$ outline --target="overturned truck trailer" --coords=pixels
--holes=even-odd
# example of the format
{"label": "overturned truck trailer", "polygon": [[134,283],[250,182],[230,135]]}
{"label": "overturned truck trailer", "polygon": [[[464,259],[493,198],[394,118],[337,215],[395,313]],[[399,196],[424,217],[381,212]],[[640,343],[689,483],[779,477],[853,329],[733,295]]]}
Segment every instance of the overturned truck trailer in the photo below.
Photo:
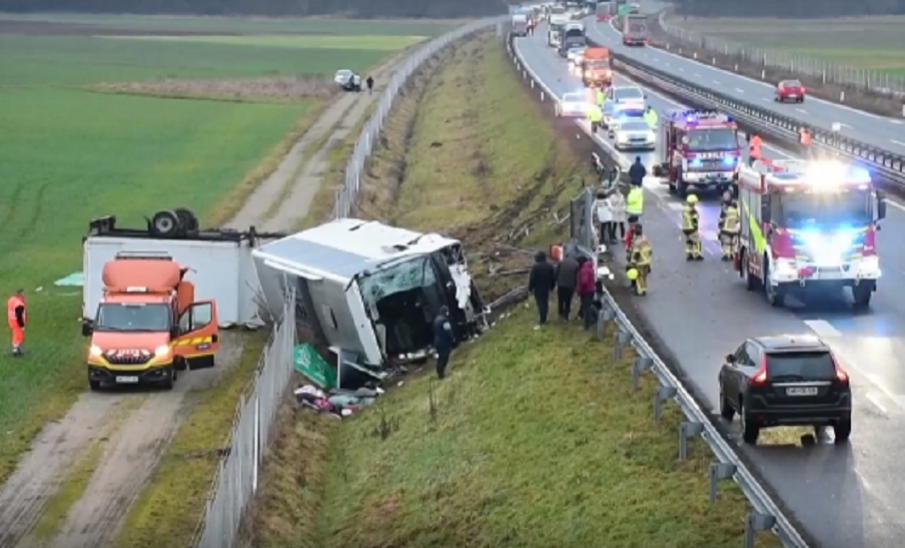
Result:
{"label": "overturned truck trailer", "polygon": [[261,285],[270,312],[278,316],[290,287],[295,289],[297,317],[300,326],[336,356],[338,384],[346,387],[365,377],[383,379],[385,367],[426,358],[433,341],[432,322],[442,306],[448,306],[456,343],[475,337],[486,327],[484,306],[469,273],[461,242],[435,234],[423,234],[374,222],[347,218],[336,220],[265,245],[252,252]]}

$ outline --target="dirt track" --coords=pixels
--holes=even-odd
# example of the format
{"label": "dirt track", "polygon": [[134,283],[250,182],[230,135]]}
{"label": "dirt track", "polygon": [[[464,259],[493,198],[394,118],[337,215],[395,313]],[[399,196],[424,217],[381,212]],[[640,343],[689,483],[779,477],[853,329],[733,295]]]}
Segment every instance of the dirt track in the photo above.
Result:
{"label": "dirt track", "polygon": [[[51,548],[103,547],[111,544],[127,511],[151,476],[192,402],[190,394],[208,389],[236,363],[241,353],[241,340],[238,334],[224,333],[216,369],[183,373],[172,392],[142,393],[148,397],[137,409],[126,411],[124,403],[131,395],[120,393],[85,393],[61,421],[45,426],[30,452],[23,457],[17,469],[0,491],[0,548],[35,548],[48,545],[32,536],[33,529],[74,464],[96,443],[104,443],[102,456],[85,491],[71,507],[58,534],[49,544]],[[330,150],[345,138],[379,96],[394,70],[398,57],[373,72],[377,85],[374,93],[344,94],[324,112],[322,116],[293,148],[272,176],[263,183],[229,225],[246,228],[251,224],[264,225],[267,230],[288,231],[307,211],[321,183]],[[272,218],[263,218],[273,203],[283,200]],[[288,200],[283,195],[285,185],[292,185]],[[317,142],[324,143],[318,150],[309,150]],[[118,416],[117,409],[127,413],[129,417]]]}

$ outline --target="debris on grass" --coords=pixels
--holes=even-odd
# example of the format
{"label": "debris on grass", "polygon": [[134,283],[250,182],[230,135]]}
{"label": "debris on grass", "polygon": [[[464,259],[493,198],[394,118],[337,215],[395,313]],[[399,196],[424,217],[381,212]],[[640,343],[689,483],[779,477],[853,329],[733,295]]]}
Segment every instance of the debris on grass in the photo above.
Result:
{"label": "debris on grass", "polygon": [[337,86],[329,78],[320,76],[300,76],[296,77],[272,77],[249,79],[211,80],[189,80],[170,78],[144,82],[102,83],[92,87],[96,91],[107,93],[143,95],[166,98],[217,100],[240,102],[272,102],[287,103],[313,99],[325,100],[335,96],[338,92]]}

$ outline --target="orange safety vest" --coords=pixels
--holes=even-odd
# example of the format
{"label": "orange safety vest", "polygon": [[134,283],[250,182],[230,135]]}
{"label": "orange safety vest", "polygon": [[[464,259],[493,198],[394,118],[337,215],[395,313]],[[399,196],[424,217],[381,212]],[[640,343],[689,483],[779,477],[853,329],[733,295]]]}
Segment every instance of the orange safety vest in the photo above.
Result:
{"label": "orange safety vest", "polygon": [[802,130],[801,133],[801,144],[805,146],[809,146],[811,142],[811,138],[810,133],[806,130]]}
{"label": "orange safety vest", "polygon": [[11,325],[17,325],[16,309],[23,306],[23,323],[26,323],[26,316],[24,308],[25,306],[25,302],[24,298],[18,295],[14,295],[9,298],[7,307],[8,309],[8,323]]}
{"label": "orange safety vest", "polygon": [[756,136],[751,139],[750,146],[750,155],[755,158],[761,158],[761,137]]}

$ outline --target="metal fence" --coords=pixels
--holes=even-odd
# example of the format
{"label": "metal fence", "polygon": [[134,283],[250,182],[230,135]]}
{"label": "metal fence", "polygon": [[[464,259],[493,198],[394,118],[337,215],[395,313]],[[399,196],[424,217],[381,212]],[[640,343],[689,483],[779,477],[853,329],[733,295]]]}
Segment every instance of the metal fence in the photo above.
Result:
{"label": "metal fence", "polygon": [[380,99],[376,110],[364,126],[346,167],[344,185],[335,195],[334,218],[342,218],[350,215],[355,204],[366,164],[394,102],[405,83],[419,68],[424,62],[452,43],[474,33],[495,25],[499,25],[506,21],[507,17],[495,17],[473,22],[433,40],[419,49],[407,59],[395,71]]}
{"label": "metal fence", "polygon": [[795,75],[817,79],[821,82],[853,87],[860,90],[869,90],[879,94],[898,97],[905,97],[905,77],[867,69],[842,65],[805,55],[768,48],[761,48],[703,35],[668,23],[666,19],[668,12],[664,11],[659,14],[659,25],[665,33],[682,43],[724,55],[737,57],[742,61],[750,62],[759,66],[779,69]]}
{"label": "metal fence", "polygon": [[213,482],[204,517],[196,532],[194,546],[201,548],[231,548],[235,543],[241,520],[258,486],[258,478],[263,452],[270,439],[271,429],[292,374],[292,358],[296,339],[295,320],[294,291],[288,287],[286,303],[279,323],[274,327],[267,345],[260,358],[255,376],[239,400],[232,429]]}

